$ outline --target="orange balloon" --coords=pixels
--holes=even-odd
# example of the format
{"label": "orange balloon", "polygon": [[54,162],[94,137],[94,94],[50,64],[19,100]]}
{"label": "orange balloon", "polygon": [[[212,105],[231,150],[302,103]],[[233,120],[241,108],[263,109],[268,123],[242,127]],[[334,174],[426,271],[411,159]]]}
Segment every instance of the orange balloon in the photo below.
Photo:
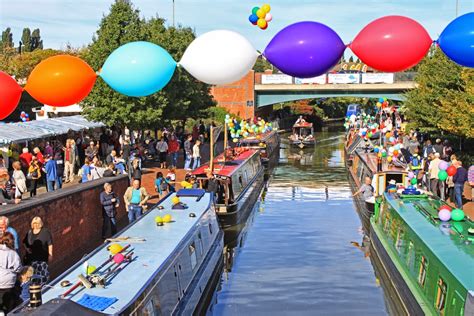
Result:
{"label": "orange balloon", "polygon": [[93,87],[97,76],[94,70],[88,64],[78,57],[67,55],[57,55],[46,59],[36,66],[31,73],[26,84],[25,89],[33,98],[42,103],[53,106],[68,106],[80,102],[89,94]]}

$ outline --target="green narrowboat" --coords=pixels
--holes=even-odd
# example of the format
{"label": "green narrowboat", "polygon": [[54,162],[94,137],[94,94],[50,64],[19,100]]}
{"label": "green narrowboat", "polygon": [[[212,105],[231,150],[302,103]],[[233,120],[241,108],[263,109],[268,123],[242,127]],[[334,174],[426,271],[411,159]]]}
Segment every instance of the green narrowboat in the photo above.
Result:
{"label": "green narrowboat", "polygon": [[438,216],[438,209],[445,203],[428,195],[405,195],[397,193],[384,193],[376,202],[374,215],[370,218],[371,226],[371,246],[376,255],[380,259],[382,267],[389,276],[397,296],[396,300],[403,303],[403,314],[410,315],[448,315],[458,316],[474,315],[474,237],[473,233],[474,223],[468,218],[458,221],[442,222]]}

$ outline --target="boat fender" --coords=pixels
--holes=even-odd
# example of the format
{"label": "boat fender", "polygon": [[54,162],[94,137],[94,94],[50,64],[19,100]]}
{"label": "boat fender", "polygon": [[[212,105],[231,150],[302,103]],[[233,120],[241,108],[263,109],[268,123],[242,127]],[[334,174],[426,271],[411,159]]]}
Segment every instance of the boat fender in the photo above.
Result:
{"label": "boat fender", "polygon": [[196,217],[196,214],[191,212],[189,215],[189,217],[193,218]]}

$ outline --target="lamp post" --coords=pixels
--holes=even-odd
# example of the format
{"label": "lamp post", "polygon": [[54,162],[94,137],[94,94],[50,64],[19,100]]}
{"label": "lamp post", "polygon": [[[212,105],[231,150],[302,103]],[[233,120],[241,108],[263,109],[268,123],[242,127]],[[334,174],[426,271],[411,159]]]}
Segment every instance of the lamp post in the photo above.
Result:
{"label": "lamp post", "polygon": [[175,26],[175,0],[172,0],[173,4],[172,9],[172,22],[174,28]]}

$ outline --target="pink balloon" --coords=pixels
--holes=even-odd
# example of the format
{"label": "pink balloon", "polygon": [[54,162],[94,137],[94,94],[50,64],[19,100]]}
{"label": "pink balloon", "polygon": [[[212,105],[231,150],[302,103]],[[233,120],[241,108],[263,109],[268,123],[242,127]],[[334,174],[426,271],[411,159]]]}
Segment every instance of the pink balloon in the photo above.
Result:
{"label": "pink balloon", "polygon": [[118,253],[114,255],[113,260],[116,264],[118,264],[122,263],[125,258],[123,254],[122,253]]}
{"label": "pink balloon", "polygon": [[438,216],[441,221],[449,221],[451,218],[451,213],[450,211],[446,209],[443,209],[439,211]]}
{"label": "pink balloon", "polygon": [[268,22],[272,21],[272,14],[271,13],[267,13],[265,17],[265,20]]}

